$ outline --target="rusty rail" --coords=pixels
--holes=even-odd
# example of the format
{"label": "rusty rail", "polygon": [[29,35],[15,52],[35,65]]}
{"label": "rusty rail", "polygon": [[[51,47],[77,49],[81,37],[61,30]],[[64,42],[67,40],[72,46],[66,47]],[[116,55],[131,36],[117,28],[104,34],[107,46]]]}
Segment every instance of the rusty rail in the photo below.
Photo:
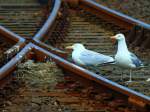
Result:
{"label": "rusty rail", "polygon": [[19,43],[23,43],[25,40],[21,37],[18,35],[7,29],[2,26],[0,26],[0,34],[3,35],[8,38],[14,41]]}

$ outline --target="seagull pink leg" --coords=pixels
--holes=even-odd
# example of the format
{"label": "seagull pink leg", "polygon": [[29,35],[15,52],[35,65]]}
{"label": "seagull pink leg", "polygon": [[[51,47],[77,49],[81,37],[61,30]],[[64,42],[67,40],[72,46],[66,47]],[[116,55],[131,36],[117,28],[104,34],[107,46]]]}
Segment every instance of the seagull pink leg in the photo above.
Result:
{"label": "seagull pink leg", "polygon": [[132,82],[132,72],[130,68],[130,76],[128,81],[126,81],[127,84]]}

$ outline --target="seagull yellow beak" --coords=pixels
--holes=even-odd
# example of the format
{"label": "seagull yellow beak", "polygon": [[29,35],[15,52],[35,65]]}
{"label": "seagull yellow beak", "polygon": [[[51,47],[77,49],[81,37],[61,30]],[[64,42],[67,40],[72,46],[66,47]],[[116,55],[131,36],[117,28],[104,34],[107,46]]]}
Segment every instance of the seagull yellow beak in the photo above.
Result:
{"label": "seagull yellow beak", "polygon": [[112,39],[116,39],[116,37],[114,36],[109,37]]}
{"label": "seagull yellow beak", "polygon": [[73,49],[73,46],[68,46],[64,49]]}
{"label": "seagull yellow beak", "polygon": [[109,37],[111,38],[113,43],[115,44],[116,42],[116,37],[114,36]]}

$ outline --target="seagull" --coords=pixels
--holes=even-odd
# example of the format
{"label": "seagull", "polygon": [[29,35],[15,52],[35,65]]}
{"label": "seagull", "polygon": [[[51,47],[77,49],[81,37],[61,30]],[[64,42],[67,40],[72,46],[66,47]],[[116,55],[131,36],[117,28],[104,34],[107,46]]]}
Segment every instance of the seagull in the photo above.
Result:
{"label": "seagull", "polygon": [[73,49],[72,56],[73,61],[77,64],[80,65],[85,66],[89,66],[93,67],[91,66],[96,66],[102,64],[106,64],[113,63],[114,61],[114,59],[112,57],[108,56],[95,52],[91,50],[86,49],[83,45],[79,43],[76,43],[71,46],[66,47],[66,49]]}
{"label": "seagull", "polygon": [[[139,58],[133,53],[129,51],[126,44],[125,37],[123,34],[116,34],[116,35],[111,37],[111,39],[114,39],[118,41],[118,47],[117,52],[115,56],[115,64],[121,67],[130,69],[130,77],[129,81],[126,82],[132,82],[132,77],[131,70],[137,68],[143,67],[143,64]],[[122,75],[121,76],[122,78]]]}

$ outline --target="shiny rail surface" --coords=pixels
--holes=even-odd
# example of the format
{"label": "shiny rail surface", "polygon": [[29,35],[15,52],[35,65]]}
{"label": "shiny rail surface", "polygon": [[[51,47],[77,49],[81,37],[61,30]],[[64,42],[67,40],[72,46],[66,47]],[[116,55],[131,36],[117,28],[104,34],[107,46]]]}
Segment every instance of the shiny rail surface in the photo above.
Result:
{"label": "shiny rail surface", "polygon": [[[109,25],[116,25],[112,27],[114,27],[118,25],[117,29],[113,33],[116,31],[121,30],[128,36],[128,39],[129,43],[133,43],[136,39],[141,39],[141,36],[135,39],[131,38],[136,35],[137,30],[142,29],[142,31],[149,31],[148,27],[147,27],[144,22],[144,26],[140,23],[128,17],[126,17],[117,13],[109,9],[109,10],[103,7],[103,8],[99,5],[89,0],[80,0],[76,3],[70,2],[65,1],[63,2],[63,6],[64,7],[60,8],[61,2],[61,0],[55,0],[54,2],[52,11],[49,16],[47,21],[39,31],[33,38],[35,39],[31,40],[27,40],[32,42],[28,44],[15,56],[4,66],[0,69],[0,75],[1,85],[6,82],[4,81],[12,77],[12,73],[16,68],[19,63],[27,57],[30,57],[30,53],[31,51],[35,52],[35,56],[34,54],[33,57],[42,62],[45,58],[50,57],[63,69],[66,71],[82,77],[86,80],[94,81],[97,84],[102,87],[107,88],[106,91],[109,90],[125,99],[122,99],[126,102],[132,102],[132,104],[136,106],[137,105],[141,107],[142,111],[141,112],[145,111],[146,112],[150,107],[150,97],[142,94],[120,85],[92,72],[88,70],[78,66],[64,59],[66,55],[66,54],[62,49],[67,45],[61,45],[65,43],[66,32],[62,32],[64,31],[68,28],[69,22],[68,18],[64,18],[68,16],[69,15],[65,14],[64,14],[66,10],[67,12],[72,13],[73,11],[74,16],[70,17],[72,21],[76,22],[75,23],[72,28],[75,28],[75,26],[82,25],[81,23],[84,16],[86,17],[93,18],[94,16],[94,19],[99,20],[96,18],[106,19],[104,23],[106,23]],[[145,41],[150,39],[146,36],[143,43],[138,43],[138,47],[139,46],[145,49],[149,47]],[[13,38],[13,36],[17,38],[17,36],[11,32],[6,33],[7,36],[8,34],[10,38]],[[49,46],[42,42],[44,42],[48,40],[46,39],[51,40]],[[77,13],[75,9],[67,9],[71,6],[73,6],[73,8],[78,6],[77,11]],[[82,35],[79,35],[79,37],[83,37],[85,32],[81,32]],[[77,19],[81,20],[81,21],[78,22],[81,24],[77,24]],[[18,42],[23,41],[23,45],[24,43],[24,39],[20,38],[22,39]],[[70,44],[76,42],[74,41],[72,42],[68,40]],[[107,37],[111,35],[112,33],[108,34],[107,33]],[[100,39],[105,39],[103,35]],[[83,26],[84,28],[86,24],[86,21]],[[103,18],[100,16],[98,16],[102,14]],[[94,46],[98,46],[95,43]],[[57,31],[62,31],[60,35],[60,32]],[[86,20],[92,22],[94,21]],[[103,33],[105,34],[105,29]],[[69,5],[66,5],[67,2]],[[80,16],[83,16],[83,17],[80,18]],[[4,29],[1,31],[4,32]],[[147,34],[147,32],[143,34]],[[85,35],[86,39],[87,35]],[[94,37],[97,35],[93,35]],[[107,52],[108,54],[111,52]],[[91,39],[88,40],[91,41]],[[77,14],[78,16],[75,15]],[[113,19],[113,24],[112,22]],[[91,25],[93,28],[92,24]],[[99,35],[102,33],[98,34]]]}

